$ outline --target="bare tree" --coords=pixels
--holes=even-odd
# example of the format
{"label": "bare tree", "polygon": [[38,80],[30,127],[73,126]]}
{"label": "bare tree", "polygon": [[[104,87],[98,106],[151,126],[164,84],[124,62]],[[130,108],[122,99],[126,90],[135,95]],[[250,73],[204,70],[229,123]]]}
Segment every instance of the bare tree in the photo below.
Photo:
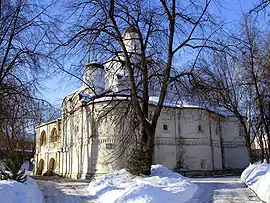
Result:
{"label": "bare tree", "polygon": [[[40,100],[37,98],[39,86],[40,73],[44,73],[44,68],[50,66],[49,62],[50,51],[53,46],[49,42],[54,36],[52,29],[54,25],[52,24],[53,20],[48,16],[48,9],[53,5],[48,3],[40,1],[16,0],[0,0],[0,124],[1,142],[6,143],[5,147],[7,151],[16,149],[16,144],[18,140],[22,140],[22,144],[27,138],[25,136],[30,129],[33,133],[33,126],[37,122],[38,118],[36,110],[40,107]],[[24,149],[23,145],[19,148]],[[34,137],[31,137],[32,142]]]}
{"label": "bare tree", "polygon": [[258,13],[265,10],[268,6],[269,6],[270,2],[269,0],[260,0],[259,2],[255,4],[253,8],[249,11],[249,13],[253,13],[254,12]]}
{"label": "bare tree", "polygon": [[249,89],[248,85],[247,85],[242,82],[243,78],[241,77],[239,63],[225,53],[220,54],[218,53],[214,53],[209,60],[203,62],[203,69],[202,67],[198,70],[194,80],[194,84],[197,89],[197,94],[201,100],[206,106],[208,108],[218,107],[216,110],[226,114],[226,111],[237,117],[240,123],[240,129],[241,133],[244,138],[251,164],[254,162],[251,146],[253,139],[251,135],[251,129],[249,113],[250,99],[248,94]]}
{"label": "bare tree", "polygon": [[[207,60],[205,59],[202,64],[203,68],[197,71],[197,80],[194,80],[199,90],[198,95],[202,96],[203,100],[208,102],[214,106],[218,107],[222,107],[228,110],[237,117],[243,129],[246,144],[251,163],[254,163],[254,157],[251,146],[256,136],[256,134],[261,142],[264,136],[269,137],[269,90],[269,69],[268,65],[269,55],[269,48],[266,42],[261,35],[262,31],[256,28],[256,20],[253,19],[251,15],[244,15],[244,22],[241,28],[240,36],[234,35],[233,40],[237,46],[235,46],[232,53],[219,53],[213,52],[211,57]],[[264,155],[269,159],[269,151]]]}
{"label": "bare tree", "polygon": [[241,50],[242,51],[241,64],[246,70],[246,78],[250,85],[251,90],[254,96],[253,100],[255,107],[257,111],[257,119],[259,119],[263,129],[263,133],[268,139],[267,143],[268,147],[267,158],[269,162],[270,148],[270,143],[269,139],[270,135],[269,128],[270,130],[269,113],[268,115],[269,109],[269,62],[269,45],[268,38],[263,39],[261,31],[257,29],[256,23],[251,16],[245,16],[244,21],[244,29],[243,46]]}
{"label": "bare tree", "polygon": [[[121,64],[120,68],[124,68],[127,85],[118,92],[131,99],[132,106],[140,123],[142,150],[147,160],[147,165],[144,174],[150,174],[152,159],[156,127],[165,100],[168,95],[168,89],[170,85],[183,77],[192,75],[192,70],[184,70],[175,60],[184,61],[181,65],[188,61],[183,56],[187,52],[192,52],[195,57],[191,57],[190,61],[195,65],[199,54],[203,52],[204,48],[214,49],[218,51],[224,50],[223,43],[213,39],[221,28],[216,26],[215,22],[208,11],[211,0],[200,1],[196,2],[192,1],[188,1],[180,3],[174,0],[168,1],[161,0],[154,3],[150,1],[126,1],[112,0],[108,1],[98,0],[92,1],[72,1],[69,5],[72,11],[72,15],[67,21],[73,26],[68,29],[72,31],[68,40],[59,44],[69,47],[68,53],[72,53],[81,64],[85,64],[86,50],[83,54],[81,49],[90,50],[90,56],[98,55],[103,62],[108,61],[111,63],[117,62]],[[157,87],[156,95],[158,99],[155,106],[150,111],[149,102],[149,96],[151,96],[151,84],[155,84],[153,86]],[[95,88],[89,87],[94,93],[96,98],[99,97],[99,93],[95,92]],[[132,32],[134,35],[127,37],[125,32]],[[112,71],[115,75],[117,72],[111,65]],[[135,44],[128,43],[133,40]],[[74,65],[70,66],[74,69]]]}
{"label": "bare tree", "polygon": [[45,19],[45,17],[49,18],[46,12],[50,5],[44,5],[40,2],[34,1],[36,2],[21,0],[13,1],[1,0],[0,19],[0,45],[1,49],[0,54],[1,59],[0,64],[0,86],[11,81],[17,81],[18,83],[31,82],[36,80],[37,73],[40,73],[43,64],[49,51],[47,42],[48,43],[53,33],[50,32],[52,24],[50,24]]}

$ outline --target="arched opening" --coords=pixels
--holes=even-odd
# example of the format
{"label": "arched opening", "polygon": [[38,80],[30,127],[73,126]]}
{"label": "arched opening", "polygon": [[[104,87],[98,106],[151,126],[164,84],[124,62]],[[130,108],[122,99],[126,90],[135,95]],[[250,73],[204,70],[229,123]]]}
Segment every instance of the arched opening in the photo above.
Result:
{"label": "arched opening", "polygon": [[49,162],[49,166],[48,170],[52,172],[53,171],[55,170],[56,164],[55,159],[53,158],[51,158]]}
{"label": "arched opening", "polygon": [[197,131],[199,132],[203,132],[203,128],[201,124],[200,123],[197,127]]}
{"label": "arched opening", "polygon": [[41,146],[46,144],[46,134],[44,130],[43,130],[40,137],[40,144]]}
{"label": "arched opening", "polygon": [[51,142],[55,142],[58,141],[58,137],[56,128],[52,128],[54,129],[51,131]]}
{"label": "arched opening", "polygon": [[163,124],[163,129],[164,131],[168,131],[168,125],[167,124]]}
{"label": "arched opening", "polygon": [[41,159],[38,164],[38,168],[36,173],[37,175],[41,175],[44,169],[44,161],[45,160]]}

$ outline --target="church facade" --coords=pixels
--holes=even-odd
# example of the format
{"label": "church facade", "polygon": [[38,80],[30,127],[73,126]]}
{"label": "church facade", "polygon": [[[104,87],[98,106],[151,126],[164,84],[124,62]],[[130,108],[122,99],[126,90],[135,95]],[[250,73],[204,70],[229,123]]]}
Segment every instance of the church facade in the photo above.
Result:
{"label": "church facade", "polygon": [[[79,89],[65,97],[61,107],[62,113],[61,118],[36,127],[36,139],[35,170],[36,175],[44,174],[48,170],[60,175],[73,178],[86,178],[96,175],[127,167],[128,158],[132,148],[136,142],[138,129],[138,122],[134,116],[133,110],[130,104],[130,100],[117,93],[126,85],[125,81],[126,73],[114,60],[103,65],[96,62],[88,63],[84,74],[84,84]],[[156,131],[154,146],[153,163],[162,164],[170,169],[185,171],[209,171],[235,169],[241,169],[246,167],[249,161],[240,125],[236,117],[220,115],[220,113],[197,106],[171,104],[167,101],[162,110]],[[124,34],[125,39],[129,39],[126,46],[134,51],[138,47],[132,39],[136,38],[136,29],[127,29]],[[155,104],[155,94],[150,100],[150,113]],[[98,94],[93,94],[93,89],[88,87],[90,83]]]}

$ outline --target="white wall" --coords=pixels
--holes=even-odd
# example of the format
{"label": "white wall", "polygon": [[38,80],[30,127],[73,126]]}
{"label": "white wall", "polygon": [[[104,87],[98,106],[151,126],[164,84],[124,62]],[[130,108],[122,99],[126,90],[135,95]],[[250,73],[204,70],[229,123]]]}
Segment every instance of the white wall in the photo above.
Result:
{"label": "white wall", "polygon": [[[224,152],[224,161],[226,168],[230,169],[237,168],[244,168],[247,163],[247,154],[244,146],[242,137],[239,136],[238,123],[234,118],[227,118],[221,117],[217,114],[203,109],[193,108],[177,108],[165,107],[162,111],[156,130],[155,149],[153,161],[157,164],[162,164],[171,169],[194,170],[213,170],[222,169],[222,161],[221,146],[220,144],[223,140]],[[74,112],[66,117],[62,116],[62,130],[60,147],[68,147],[68,151],[60,154],[60,174],[75,178],[80,174],[82,178],[95,173],[100,174],[126,167],[127,161],[127,155],[133,145],[121,149],[120,141],[122,137],[128,131],[131,120],[128,115],[119,128],[117,121],[117,115],[126,109],[124,102],[119,109],[114,110],[101,119],[97,118],[106,112],[108,107],[106,102],[101,102],[81,107],[78,104]],[[41,151],[38,155],[45,160],[45,168],[47,168],[48,159],[58,150],[50,148],[49,142]],[[42,130],[50,131],[55,124],[48,124],[38,128],[37,131],[40,134]],[[106,149],[106,143],[112,144],[112,149]],[[63,108],[74,108],[67,103]],[[119,154],[119,152],[124,153],[119,159],[115,159]],[[163,129],[166,124],[168,129]],[[133,139],[131,135],[129,142]],[[115,106],[112,102],[111,106]],[[199,124],[201,129],[199,130]]]}

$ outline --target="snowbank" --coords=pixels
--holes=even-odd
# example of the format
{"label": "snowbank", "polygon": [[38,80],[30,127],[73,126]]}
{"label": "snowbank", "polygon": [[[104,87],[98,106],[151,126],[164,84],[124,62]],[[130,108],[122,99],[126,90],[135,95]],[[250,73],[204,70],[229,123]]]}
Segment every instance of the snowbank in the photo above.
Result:
{"label": "snowbank", "polygon": [[193,196],[197,190],[197,185],[192,183],[185,177],[168,169],[161,165],[152,165],[151,176],[147,176],[143,177],[134,176],[128,172],[124,169],[114,172],[98,177],[90,183],[87,189],[91,195],[95,196],[99,202],[110,203],[130,202],[134,203],[138,202],[143,203],[161,203],[168,202],[173,203],[175,202],[180,203],[189,201]]}
{"label": "snowbank", "polygon": [[265,162],[263,163],[257,163],[250,165],[242,172],[241,176],[241,180],[250,188],[257,194],[260,199],[268,203],[270,203],[270,164],[269,164]]}
{"label": "snowbank", "polygon": [[6,180],[0,181],[0,195],[1,199],[0,202],[9,203],[41,203],[45,202],[43,196],[36,183],[32,178],[28,177],[27,181],[24,183],[20,183],[16,181],[10,180]]}

